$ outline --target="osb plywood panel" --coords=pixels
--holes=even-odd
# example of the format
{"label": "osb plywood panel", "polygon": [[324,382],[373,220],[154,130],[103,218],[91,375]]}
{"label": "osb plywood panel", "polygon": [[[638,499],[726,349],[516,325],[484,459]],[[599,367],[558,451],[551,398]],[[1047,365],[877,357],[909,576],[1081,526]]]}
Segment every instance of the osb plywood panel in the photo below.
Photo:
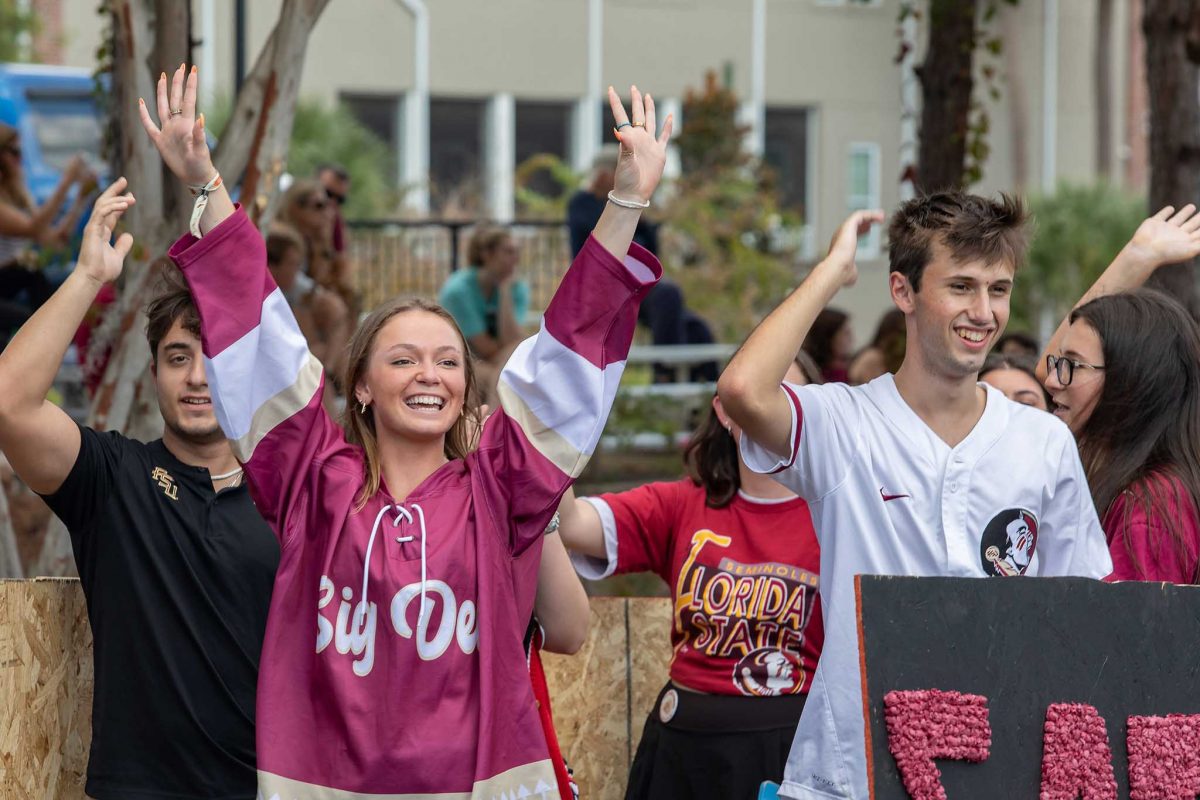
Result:
{"label": "osb plywood panel", "polygon": [[77,581],[48,579],[29,582],[0,581],[0,786],[4,787],[4,797],[15,800],[82,799],[90,731],[92,661],[90,633],[83,596]]}
{"label": "osb plywood panel", "polygon": [[631,752],[635,754],[641,738],[645,720],[668,677],[668,671],[671,654],[670,628],[673,623],[671,600],[667,598],[640,598],[628,598],[629,618],[631,694],[630,714],[631,720]]}
{"label": "osb plywood panel", "polygon": [[565,758],[575,772],[583,795],[591,800],[619,800],[623,799],[629,764],[629,736],[627,711],[626,608],[625,598],[591,598],[592,619],[588,639],[579,653],[570,657],[545,654],[544,659],[556,727]]}
{"label": "osb plywood panel", "polygon": [[552,700],[556,728],[565,757],[578,778],[583,796],[589,800],[622,800],[631,760],[641,736],[646,714],[666,679],[670,657],[669,628],[671,616],[669,598],[637,598],[593,597],[591,627],[585,647],[575,656],[543,655]]}

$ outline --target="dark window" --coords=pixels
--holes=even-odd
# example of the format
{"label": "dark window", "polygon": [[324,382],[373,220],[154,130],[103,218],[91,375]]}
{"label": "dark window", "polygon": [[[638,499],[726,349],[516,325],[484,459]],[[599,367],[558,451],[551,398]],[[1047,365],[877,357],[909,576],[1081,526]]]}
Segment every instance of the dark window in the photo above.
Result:
{"label": "dark window", "polygon": [[476,213],[482,205],[481,167],[483,151],[483,135],[484,101],[471,99],[435,99],[430,102],[429,154],[431,207],[436,211],[451,209]]}
{"label": "dark window", "polygon": [[808,171],[808,108],[767,107],[766,111],[764,160],[777,174],[777,186],[785,206],[804,215],[809,176]]}
{"label": "dark window", "polygon": [[[566,161],[568,154],[568,144],[570,133],[571,103],[562,102],[517,101],[515,105],[515,161],[518,168],[530,158],[539,154],[550,154]],[[539,169],[530,175],[524,185],[537,193],[548,196],[559,196],[565,189],[554,180],[547,170]]]}
{"label": "dark window", "polygon": [[398,113],[401,97],[394,95],[377,95],[346,93],[340,93],[340,101],[353,115],[361,123],[382,141],[386,143],[391,152],[397,152],[400,138],[397,129]]}

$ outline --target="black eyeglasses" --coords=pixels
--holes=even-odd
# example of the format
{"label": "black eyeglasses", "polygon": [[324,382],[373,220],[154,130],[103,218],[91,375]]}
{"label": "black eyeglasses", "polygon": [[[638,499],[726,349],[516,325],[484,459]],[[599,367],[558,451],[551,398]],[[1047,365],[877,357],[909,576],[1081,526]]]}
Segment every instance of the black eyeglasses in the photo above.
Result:
{"label": "black eyeglasses", "polygon": [[1048,372],[1055,372],[1059,383],[1063,386],[1069,386],[1073,379],[1074,373],[1077,368],[1101,371],[1106,368],[1102,365],[1093,365],[1059,356],[1047,355],[1046,361]]}
{"label": "black eyeglasses", "polygon": [[346,195],[337,193],[329,189],[325,189],[327,197],[341,207],[346,201]]}

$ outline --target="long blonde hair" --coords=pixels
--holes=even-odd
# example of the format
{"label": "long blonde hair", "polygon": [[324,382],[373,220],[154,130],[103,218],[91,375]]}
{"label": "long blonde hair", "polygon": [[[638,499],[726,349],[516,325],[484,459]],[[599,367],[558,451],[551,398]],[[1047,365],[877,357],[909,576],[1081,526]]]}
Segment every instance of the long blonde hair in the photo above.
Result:
{"label": "long blonde hair", "polygon": [[[35,206],[22,177],[16,173],[7,171],[3,166],[4,162],[0,161],[0,201],[7,202],[25,211],[32,211]],[[0,123],[0,151],[8,150],[19,142],[19,133],[17,129],[4,123]]]}
{"label": "long blonde hair", "polygon": [[435,315],[449,323],[458,337],[463,354],[466,383],[462,413],[445,435],[444,452],[449,460],[465,458],[477,445],[482,424],[474,366],[466,340],[454,319],[442,306],[421,298],[397,298],[376,309],[358,327],[347,346],[347,357],[342,384],[347,394],[347,404],[342,415],[342,424],[349,442],[362,447],[365,461],[365,478],[363,486],[355,500],[355,511],[360,510],[379,489],[381,481],[381,467],[373,407],[369,405],[364,413],[354,401],[354,391],[365,372],[379,332],[394,316],[413,311],[424,311]]}

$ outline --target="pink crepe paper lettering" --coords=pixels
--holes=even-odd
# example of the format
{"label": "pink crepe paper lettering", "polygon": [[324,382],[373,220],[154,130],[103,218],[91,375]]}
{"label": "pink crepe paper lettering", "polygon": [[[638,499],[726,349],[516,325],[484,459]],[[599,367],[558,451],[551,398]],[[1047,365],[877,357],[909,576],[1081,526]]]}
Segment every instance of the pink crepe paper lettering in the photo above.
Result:
{"label": "pink crepe paper lettering", "polygon": [[891,691],[884,696],[884,710],[889,750],[894,756],[906,790],[914,800],[947,800],[934,759],[964,760],[978,762],[988,759],[991,741],[991,734],[986,697],[936,690]]}
{"label": "pink crepe paper lettering", "polygon": [[1200,793],[1200,715],[1171,714],[1165,717],[1147,716],[1129,716],[1127,724],[1128,771],[1131,800],[1174,800],[1181,798],[1192,800]]}
{"label": "pink crepe paper lettering", "polygon": [[1117,788],[1112,763],[1112,757],[1105,721],[1092,705],[1058,703],[1048,706],[1044,729],[1040,800],[1117,800]]}

